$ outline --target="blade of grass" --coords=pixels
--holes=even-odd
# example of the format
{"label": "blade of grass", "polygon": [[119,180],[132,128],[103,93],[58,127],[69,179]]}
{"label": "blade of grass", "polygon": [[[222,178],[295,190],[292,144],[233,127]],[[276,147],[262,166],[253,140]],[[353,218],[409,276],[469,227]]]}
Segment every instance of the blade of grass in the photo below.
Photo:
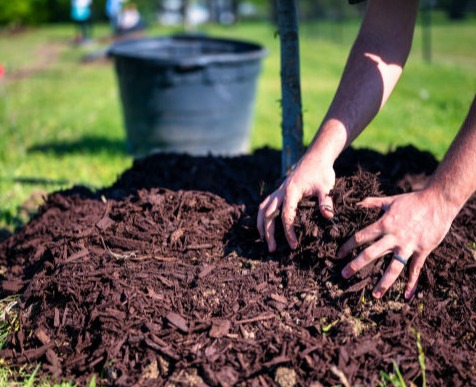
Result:
{"label": "blade of grass", "polygon": [[382,381],[378,383],[378,386],[382,387],[386,387],[387,386],[387,382],[391,383],[391,386],[396,387],[406,387],[406,384],[398,365],[396,361],[394,360],[392,361],[393,365],[393,373],[389,374],[383,371],[380,371],[380,375],[382,379]]}
{"label": "blade of grass", "polygon": [[425,358],[423,349],[421,341],[421,336],[420,332],[413,329],[411,329],[412,333],[416,336],[417,341],[418,357],[419,364],[421,369],[422,379],[422,387],[426,387],[426,373]]}
{"label": "blade of grass", "polygon": [[29,377],[25,384],[24,383],[24,387],[33,387],[35,382],[36,374],[40,366],[40,364],[38,364],[33,372]]}

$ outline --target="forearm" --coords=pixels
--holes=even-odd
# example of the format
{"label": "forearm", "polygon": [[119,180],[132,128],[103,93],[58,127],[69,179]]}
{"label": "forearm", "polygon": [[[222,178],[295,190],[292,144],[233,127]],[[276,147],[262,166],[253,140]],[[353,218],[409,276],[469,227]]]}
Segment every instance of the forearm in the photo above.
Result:
{"label": "forearm", "polygon": [[445,207],[450,211],[452,216],[456,216],[459,211],[470,197],[476,190],[476,96],[475,96],[466,118],[459,132],[438,168],[430,180],[425,191],[433,195],[437,195]]}
{"label": "forearm", "polygon": [[417,0],[395,1],[374,0],[370,2],[366,16],[362,23],[362,27],[351,51],[335,96],[319,130],[309,148],[308,154],[319,154],[334,160],[346,146],[350,144],[370,122],[385,103],[399,78],[410,51],[417,11]]}

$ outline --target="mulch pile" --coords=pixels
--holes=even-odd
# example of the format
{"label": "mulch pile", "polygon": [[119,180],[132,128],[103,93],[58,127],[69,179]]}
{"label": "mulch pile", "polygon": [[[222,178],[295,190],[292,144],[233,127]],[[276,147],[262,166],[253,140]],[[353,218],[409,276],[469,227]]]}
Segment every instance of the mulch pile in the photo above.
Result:
{"label": "mulch pile", "polygon": [[438,163],[431,155],[406,146],[386,155],[367,150],[346,150],[336,164],[337,181],[333,193],[337,216],[331,221],[322,219],[313,200],[304,200],[300,205],[296,225],[301,247],[291,252],[284,240],[282,229],[278,229],[279,249],[270,255],[256,232],[256,212],[261,199],[279,184],[280,153],[266,148],[249,155],[231,158],[157,155],[135,162],[112,186],[97,192],[80,187],[48,195],[38,214],[24,228],[0,244],[0,265],[7,268],[1,282],[1,297],[21,292],[17,311],[7,314],[15,329],[0,352],[0,357],[13,367],[41,361],[40,376],[85,383],[94,375],[104,385],[270,386],[375,385],[387,374],[396,373],[396,366],[408,383],[435,385],[476,385],[476,253],[472,243],[476,242],[476,196],[469,200],[444,240],[427,261],[416,297],[409,302],[403,301],[404,275],[382,300],[374,300],[370,293],[389,261],[383,258],[347,282],[338,274],[350,257],[341,261],[335,259],[337,248],[356,231],[376,220],[382,214],[354,206],[366,196],[389,194],[420,188]]}

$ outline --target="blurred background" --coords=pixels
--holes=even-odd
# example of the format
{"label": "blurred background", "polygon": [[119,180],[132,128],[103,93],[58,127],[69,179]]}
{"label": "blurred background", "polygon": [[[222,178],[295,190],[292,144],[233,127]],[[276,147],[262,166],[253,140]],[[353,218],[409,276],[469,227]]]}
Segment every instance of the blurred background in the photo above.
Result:
{"label": "blurred background", "polygon": [[[224,24],[231,24],[244,19],[263,20],[275,20],[277,11],[276,1],[270,0],[134,0],[134,2],[149,21],[165,24],[181,24],[187,17],[197,23],[218,22]],[[0,4],[0,24],[9,28],[19,28],[23,26],[36,26],[48,23],[64,23],[70,20],[71,0],[16,0]],[[331,19],[337,19],[362,11],[363,4],[357,8],[347,7],[346,2],[337,0],[299,0],[297,4],[302,20]],[[422,0],[422,6],[430,7],[434,10],[441,10],[449,19],[456,20],[464,19],[476,11],[476,0]],[[107,21],[105,10],[107,0],[93,0],[92,5],[95,22]]]}
{"label": "blurred background", "polygon": [[[113,63],[105,54],[108,47],[118,40],[143,36],[164,36],[184,32],[200,33],[207,36],[241,39],[263,45],[267,51],[259,78],[251,139],[251,150],[266,146],[281,149],[280,65],[276,2],[267,0],[139,0],[123,2],[132,13],[112,20],[106,0],[91,0],[87,28],[74,17],[71,0],[17,0],[0,2],[0,228],[5,236],[26,222],[48,193],[78,184],[94,189],[111,185],[121,173],[132,165],[133,158],[126,150],[124,125]],[[411,56],[401,80],[385,108],[353,145],[383,152],[408,144],[430,152],[440,160],[461,125],[476,89],[476,0],[422,0]],[[309,143],[325,113],[336,90],[348,53],[359,28],[366,3],[350,6],[346,0],[298,0],[302,95],[304,120],[304,142]]]}

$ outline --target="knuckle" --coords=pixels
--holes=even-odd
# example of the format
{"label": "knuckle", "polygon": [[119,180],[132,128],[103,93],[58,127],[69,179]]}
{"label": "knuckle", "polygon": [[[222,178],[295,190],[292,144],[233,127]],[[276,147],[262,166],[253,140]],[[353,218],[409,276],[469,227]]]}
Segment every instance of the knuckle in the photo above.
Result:
{"label": "knuckle", "polygon": [[419,270],[421,269],[414,268],[412,269],[410,269],[409,274],[409,278],[411,278],[413,280],[417,279],[419,276],[421,271]]}
{"label": "knuckle", "polygon": [[384,216],[379,223],[380,229],[382,232],[387,231],[389,230],[392,224],[392,221],[390,217],[388,216]]}
{"label": "knuckle", "polygon": [[414,278],[418,278],[421,272],[422,266],[421,264],[415,263],[414,265],[410,267],[409,273],[410,277]]}
{"label": "knuckle", "polygon": [[281,218],[284,224],[292,224],[294,219],[294,211],[293,211],[288,208],[283,208],[283,210],[281,214]]}
{"label": "knuckle", "polygon": [[358,263],[354,260],[352,261],[348,264],[348,269],[349,269],[351,273],[357,273],[355,272],[359,271],[359,267]]}
{"label": "knuckle", "polygon": [[268,231],[273,230],[274,232],[274,219],[272,219],[266,218],[264,224],[265,222],[265,229]]}
{"label": "knuckle", "polygon": [[273,208],[273,206],[268,206],[264,212],[265,216],[265,218],[269,219],[272,218],[275,211]]}
{"label": "knuckle", "polygon": [[289,227],[291,224],[290,220],[286,213],[284,211],[281,215],[281,220],[285,228]]}
{"label": "knuckle", "polygon": [[372,261],[374,256],[372,250],[370,249],[365,249],[362,253],[362,259],[367,263],[371,262]]}
{"label": "knuckle", "polygon": [[393,278],[395,278],[399,276],[402,270],[395,265],[391,264],[388,269],[389,275]]}
{"label": "knuckle", "polygon": [[273,240],[273,233],[268,227],[265,231],[265,235],[266,239],[268,242],[272,240]]}
{"label": "knuckle", "polygon": [[360,231],[356,233],[355,232],[354,239],[357,245],[361,245],[362,244],[364,239],[364,235],[363,235],[362,231]]}
{"label": "knuckle", "polygon": [[392,234],[396,234],[392,231],[395,231],[395,225],[397,221],[393,215],[389,213],[388,213],[383,217],[382,217],[380,222],[379,223],[380,228],[381,232],[392,232]]}
{"label": "knuckle", "polygon": [[392,226],[392,222],[387,218],[383,218],[378,222],[377,226],[379,231],[383,234],[387,234],[394,235],[389,232]]}
{"label": "knuckle", "polygon": [[293,194],[294,190],[293,185],[289,184],[286,184],[284,187],[284,194],[285,198],[287,198],[291,195]]}
{"label": "knuckle", "polygon": [[269,207],[271,202],[272,202],[272,197],[271,195],[267,197],[262,201],[259,206],[259,210],[262,211]]}
{"label": "knuckle", "polygon": [[281,217],[284,218],[288,216],[292,211],[290,209],[288,204],[287,203],[283,203],[281,214]]}

